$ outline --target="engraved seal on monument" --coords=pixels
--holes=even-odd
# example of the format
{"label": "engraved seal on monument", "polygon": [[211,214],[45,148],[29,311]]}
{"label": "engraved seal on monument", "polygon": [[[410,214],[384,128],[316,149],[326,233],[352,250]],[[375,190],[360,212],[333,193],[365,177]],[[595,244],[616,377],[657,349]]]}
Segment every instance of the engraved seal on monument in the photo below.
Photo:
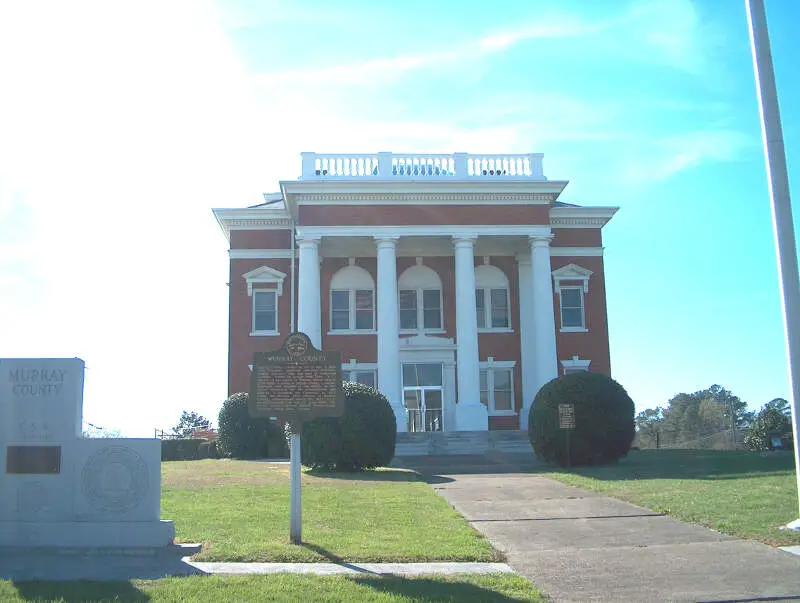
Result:
{"label": "engraved seal on monument", "polygon": [[302,334],[297,333],[290,335],[286,342],[286,348],[289,356],[293,357],[304,356],[308,350],[308,338]]}
{"label": "engraved seal on monument", "polygon": [[83,468],[81,478],[83,492],[90,505],[100,511],[124,513],[138,506],[148,493],[149,487],[149,475],[147,463],[135,450],[124,446],[108,446],[94,452],[87,460]]}

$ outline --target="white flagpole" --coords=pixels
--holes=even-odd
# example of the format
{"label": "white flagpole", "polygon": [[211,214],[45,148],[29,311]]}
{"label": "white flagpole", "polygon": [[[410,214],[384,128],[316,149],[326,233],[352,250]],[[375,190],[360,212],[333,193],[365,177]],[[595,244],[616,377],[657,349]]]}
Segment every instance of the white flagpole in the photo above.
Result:
{"label": "white flagpole", "polygon": [[[791,389],[790,401],[792,413],[795,464],[800,505],[800,454],[798,404],[800,400],[800,310],[800,282],[785,153],[773,65],[763,0],[745,0],[762,126],[762,132],[765,154],[777,255]],[[786,528],[800,531],[800,518],[788,524]]]}

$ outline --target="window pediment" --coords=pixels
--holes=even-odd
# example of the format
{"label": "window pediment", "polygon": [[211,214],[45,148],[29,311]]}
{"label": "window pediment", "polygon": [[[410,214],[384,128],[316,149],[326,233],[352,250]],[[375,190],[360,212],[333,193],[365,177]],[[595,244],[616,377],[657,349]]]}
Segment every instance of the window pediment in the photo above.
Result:
{"label": "window pediment", "polygon": [[588,292],[588,282],[593,273],[592,271],[575,264],[568,264],[568,265],[552,271],[555,289],[559,289],[562,285],[563,281],[581,282],[583,287],[583,292]]}
{"label": "window pediment", "polygon": [[282,290],[283,282],[287,275],[273,268],[267,266],[263,266],[241,275],[247,281],[248,296],[252,296],[253,289],[253,285],[262,284],[272,284],[277,292],[278,296],[282,294]]}

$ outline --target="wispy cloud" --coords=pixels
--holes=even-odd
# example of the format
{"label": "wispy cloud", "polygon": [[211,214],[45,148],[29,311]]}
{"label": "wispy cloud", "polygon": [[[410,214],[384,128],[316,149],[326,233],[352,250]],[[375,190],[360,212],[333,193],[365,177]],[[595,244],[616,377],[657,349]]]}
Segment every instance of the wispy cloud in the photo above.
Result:
{"label": "wispy cloud", "polygon": [[627,156],[622,165],[622,176],[625,181],[635,184],[654,184],[662,182],[684,171],[712,163],[729,162],[741,159],[743,151],[756,145],[757,141],[739,131],[721,128],[712,128],[680,133],[653,140],[647,152],[643,152],[637,156]]}
{"label": "wispy cloud", "polygon": [[480,38],[457,44],[448,49],[369,60],[361,62],[310,69],[295,69],[264,74],[255,77],[256,84],[267,86],[303,82],[332,82],[344,84],[377,84],[396,79],[416,70],[476,59],[503,52],[524,41],[552,39],[564,39],[601,31],[607,26],[603,23],[586,23],[576,19],[563,17],[512,30],[496,32]]}

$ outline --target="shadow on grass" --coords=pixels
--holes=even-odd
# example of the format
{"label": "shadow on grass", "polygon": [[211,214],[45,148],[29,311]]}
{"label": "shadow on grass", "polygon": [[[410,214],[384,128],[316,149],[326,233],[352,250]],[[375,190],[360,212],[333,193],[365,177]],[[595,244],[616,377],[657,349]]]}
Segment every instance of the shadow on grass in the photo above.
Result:
{"label": "shadow on grass", "polygon": [[541,474],[554,473],[567,473],[602,480],[685,479],[738,479],[750,477],[783,476],[794,472],[794,460],[791,453],[767,456],[763,456],[756,452],[740,451],[686,450],[669,449],[632,451],[627,456],[614,463],[606,465],[565,468],[554,465],[543,465],[532,470],[533,473]]}
{"label": "shadow on grass", "polygon": [[123,581],[96,582],[92,581],[60,582],[26,582],[21,581],[12,583],[21,599],[28,601],[62,601],[66,603],[87,603],[113,601],[124,603],[136,603],[150,601],[151,597],[138,589],[131,582]]}
{"label": "shadow on grass", "polygon": [[318,478],[335,479],[355,481],[375,481],[398,482],[414,482],[423,481],[421,477],[412,470],[388,469],[369,470],[356,472],[330,472],[312,469],[304,472],[306,474]]}
{"label": "shadow on grass", "polygon": [[330,562],[341,566],[364,574],[379,575],[374,572],[370,571],[358,566],[346,562],[339,556],[315,544],[305,542],[299,545],[322,556]]}
{"label": "shadow on grass", "polygon": [[402,596],[414,601],[461,602],[519,602],[519,598],[512,598],[477,584],[458,581],[458,576],[454,576],[449,580],[436,580],[429,578],[407,578],[391,575],[371,577],[361,576],[352,578],[354,582],[382,593]]}

